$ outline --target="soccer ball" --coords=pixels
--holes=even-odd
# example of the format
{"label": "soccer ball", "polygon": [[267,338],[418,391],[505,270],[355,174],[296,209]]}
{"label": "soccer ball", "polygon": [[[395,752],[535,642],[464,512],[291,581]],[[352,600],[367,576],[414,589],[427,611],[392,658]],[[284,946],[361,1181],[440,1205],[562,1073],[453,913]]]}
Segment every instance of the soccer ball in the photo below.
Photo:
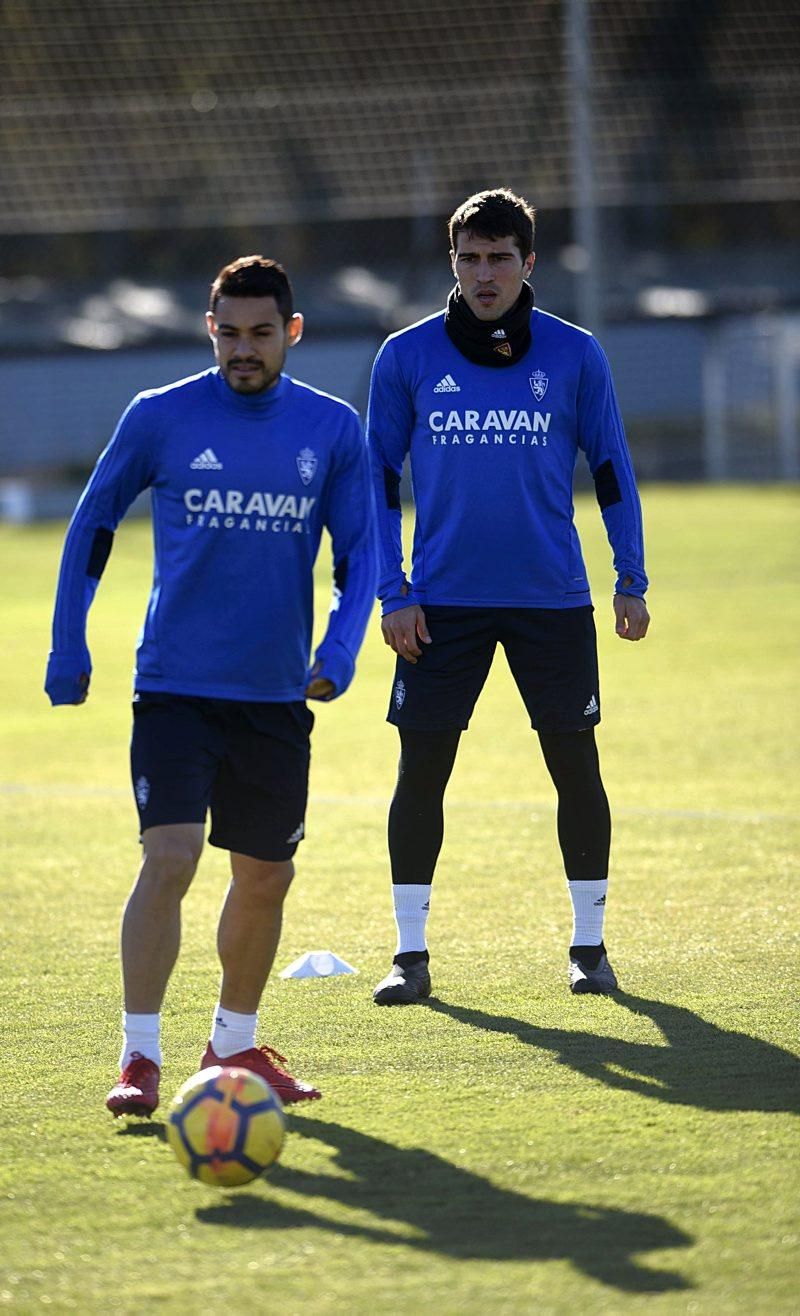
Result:
{"label": "soccer ball", "polygon": [[285,1134],[285,1120],[281,1101],[262,1077],[249,1070],[235,1067],[214,1066],[201,1071],[186,1081],[172,1101],[167,1126],[168,1141],[177,1158],[191,1176],[208,1185],[227,1188],[243,1185],[254,1179],[279,1157]]}

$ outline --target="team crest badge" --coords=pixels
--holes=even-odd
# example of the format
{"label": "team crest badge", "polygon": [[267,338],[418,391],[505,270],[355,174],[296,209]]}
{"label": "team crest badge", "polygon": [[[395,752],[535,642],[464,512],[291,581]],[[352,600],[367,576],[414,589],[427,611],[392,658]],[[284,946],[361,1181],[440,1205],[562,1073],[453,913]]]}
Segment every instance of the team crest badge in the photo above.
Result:
{"label": "team crest badge", "polygon": [[402,679],[398,679],[395,685],[394,694],[395,705],[399,711],[401,709],[405,700],[406,690],[404,683]]}
{"label": "team crest badge", "polygon": [[549,377],[540,370],[536,370],[529,378],[529,382],[531,389],[536,401],[541,402],[547,390],[549,381]]}
{"label": "team crest badge", "polygon": [[298,470],[301,479],[304,485],[310,484],[316,472],[318,464],[318,459],[312,450],[308,448],[304,448],[298,454],[296,460]]}

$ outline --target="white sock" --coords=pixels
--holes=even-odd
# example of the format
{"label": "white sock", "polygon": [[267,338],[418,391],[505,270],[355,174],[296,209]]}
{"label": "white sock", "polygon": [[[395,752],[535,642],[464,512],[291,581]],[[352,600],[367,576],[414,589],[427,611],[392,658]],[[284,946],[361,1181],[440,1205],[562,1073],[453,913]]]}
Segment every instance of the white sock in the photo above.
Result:
{"label": "white sock", "polygon": [[427,950],[426,927],[430,904],[431,884],[393,884],[392,888],[398,937],[396,954]]}
{"label": "white sock", "polygon": [[598,946],[602,941],[608,879],[567,881],[573,908],[573,924],[572,945]]}
{"label": "white sock", "polygon": [[123,1070],[132,1059],[142,1056],[153,1061],[160,1067],[162,1063],[162,1055],[160,1043],[160,1013],[146,1014],[129,1013],[123,1010],[123,1045],[120,1060],[120,1069]]}
{"label": "white sock", "polygon": [[214,1015],[211,1038],[211,1046],[217,1056],[223,1059],[254,1047],[258,1017],[257,1013],[243,1014],[224,1009],[218,1002]]}

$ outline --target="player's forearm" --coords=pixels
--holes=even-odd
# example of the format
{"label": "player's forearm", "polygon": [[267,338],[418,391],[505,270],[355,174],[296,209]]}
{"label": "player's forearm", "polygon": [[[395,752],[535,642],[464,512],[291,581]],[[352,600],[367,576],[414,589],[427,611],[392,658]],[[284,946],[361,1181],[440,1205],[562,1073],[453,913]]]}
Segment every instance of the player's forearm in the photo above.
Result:
{"label": "player's forearm", "polygon": [[53,650],[57,652],[73,652],[85,646],[86,619],[111,549],[114,533],[99,523],[90,503],[83,502],[74,516],[66,536],[59,575],[54,612],[52,636]]}
{"label": "player's forearm", "polygon": [[645,570],[642,522],[639,501],[634,488],[633,495],[612,506],[603,509],[603,517],[609,542],[612,548],[616,577],[615,592],[643,597],[648,587],[648,578]]}
{"label": "player's forearm", "polygon": [[377,557],[374,533],[370,533],[348,555],[348,573],[345,587],[342,592],[339,607],[330,620],[337,638],[346,643],[354,654],[360,648],[375,600],[377,577]]}
{"label": "player's forearm", "polygon": [[55,603],[52,632],[52,648],[48,658],[45,689],[53,704],[75,703],[85,697],[92,668],[86,637],[87,618],[108,553],[100,527],[93,526],[89,517],[76,516],[70,527],[63,552]]}

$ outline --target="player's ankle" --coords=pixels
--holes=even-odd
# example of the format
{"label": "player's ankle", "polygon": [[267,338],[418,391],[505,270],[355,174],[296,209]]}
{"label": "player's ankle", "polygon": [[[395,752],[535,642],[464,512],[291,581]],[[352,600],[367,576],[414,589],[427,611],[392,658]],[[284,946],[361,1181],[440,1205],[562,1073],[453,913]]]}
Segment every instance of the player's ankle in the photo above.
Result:
{"label": "player's ankle", "polygon": [[570,958],[577,960],[588,969],[596,969],[602,957],[606,952],[604,942],[602,941],[597,945],[572,945],[569,949]]}
{"label": "player's ankle", "polygon": [[427,949],[420,951],[410,951],[398,953],[394,955],[394,962],[402,967],[407,967],[420,962],[429,963],[429,951]]}

